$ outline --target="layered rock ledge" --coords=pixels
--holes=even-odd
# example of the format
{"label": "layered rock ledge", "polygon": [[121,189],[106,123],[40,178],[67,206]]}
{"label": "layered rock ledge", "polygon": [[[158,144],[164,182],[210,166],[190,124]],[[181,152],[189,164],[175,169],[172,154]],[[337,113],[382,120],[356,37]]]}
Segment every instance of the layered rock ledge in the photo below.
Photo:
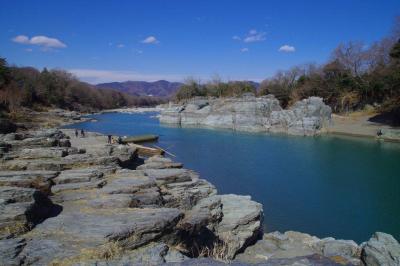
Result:
{"label": "layered rock ledge", "polygon": [[216,188],[198,174],[167,158],[158,156],[140,158],[134,148],[125,145],[107,144],[107,137],[96,133],[87,133],[85,138],[75,138],[71,130],[51,129],[4,135],[0,135],[1,152],[0,177],[0,265],[222,265],[228,262],[238,265],[400,265],[400,245],[392,236],[378,232],[367,242],[359,245],[352,241],[338,240],[331,238],[319,239],[310,235],[294,232],[263,234],[263,205],[251,200],[250,196],[228,195],[218,195]]}
{"label": "layered rock ledge", "polygon": [[279,105],[279,101],[272,95],[257,97],[251,94],[246,94],[239,98],[213,98],[209,99],[205,98],[197,97],[190,100],[185,103],[176,105],[170,104],[169,107],[162,111],[160,115],[160,123],[173,124],[183,126],[195,126],[236,130],[238,131],[274,133],[285,133],[295,135],[315,135],[320,133],[322,129],[329,124],[331,117],[331,108],[323,103],[322,98],[316,97],[312,97],[297,102],[288,109],[284,109]]}

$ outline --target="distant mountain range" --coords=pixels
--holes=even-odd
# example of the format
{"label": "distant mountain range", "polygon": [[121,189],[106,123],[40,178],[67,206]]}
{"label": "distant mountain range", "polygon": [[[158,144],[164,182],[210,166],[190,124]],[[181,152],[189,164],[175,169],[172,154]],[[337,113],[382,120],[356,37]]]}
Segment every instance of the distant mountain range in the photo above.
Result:
{"label": "distant mountain range", "polygon": [[143,96],[166,97],[172,97],[175,93],[183,83],[177,82],[171,82],[164,80],[154,81],[156,82],[137,81],[115,82],[97,84],[96,87],[106,89],[112,89],[120,91],[131,95],[138,96]]}
{"label": "distant mountain range", "polygon": [[[97,84],[96,87],[104,89],[112,89],[116,90],[135,96],[150,96],[166,98],[173,96],[177,91],[184,83],[176,82],[171,82],[164,80],[160,80],[155,82],[137,81],[114,82]],[[248,81],[258,90],[260,84],[252,81]]]}

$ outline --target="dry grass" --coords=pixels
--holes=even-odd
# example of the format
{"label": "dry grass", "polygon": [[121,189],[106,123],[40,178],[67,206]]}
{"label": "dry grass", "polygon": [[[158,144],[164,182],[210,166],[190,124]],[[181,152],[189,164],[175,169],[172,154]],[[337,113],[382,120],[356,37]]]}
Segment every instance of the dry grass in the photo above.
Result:
{"label": "dry grass", "polygon": [[231,261],[231,258],[229,257],[229,253],[230,255],[232,250],[231,251],[230,245],[224,242],[215,242],[212,246],[211,248],[207,247],[204,247],[200,249],[199,257],[210,257],[214,259],[219,261],[226,262],[226,263]]}
{"label": "dry grass", "polygon": [[227,243],[222,241],[216,240],[209,246],[199,246],[196,242],[192,243],[189,248],[185,243],[178,243],[174,248],[184,254],[187,254],[192,257],[209,257],[222,262],[227,263],[231,262],[231,255],[233,252],[232,246]]}
{"label": "dry grass", "polygon": [[123,249],[120,244],[116,241],[111,241],[100,246],[95,249],[82,249],[79,255],[71,258],[67,258],[60,260],[56,260],[52,261],[49,265],[54,266],[68,266],[75,265],[80,262],[95,260],[111,260],[121,256],[123,253]]}
{"label": "dry grass", "polygon": [[17,221],[13,224],[0,229],[0,235],[20,235],[30,230],[31,228],[26,222],[22,221]]}

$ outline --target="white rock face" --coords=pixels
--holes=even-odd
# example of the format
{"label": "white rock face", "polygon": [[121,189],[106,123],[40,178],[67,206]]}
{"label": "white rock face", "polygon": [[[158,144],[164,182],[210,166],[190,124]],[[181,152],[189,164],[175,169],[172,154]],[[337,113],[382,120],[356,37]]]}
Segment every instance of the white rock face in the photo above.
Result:
{"label": "white rock face", "polygon": [[182,126],[196,126],[237,130],[237,131],[258,132],[285,133],[295,135],[305,135],[305,136],[318,134],[323,127],[327,125],[331,118],[331,108],[323,103],[322,98],[316,97],[311,97],[295,103],[293,106],[286,110],[282,109],[277,99],[272,95],[257,97],[251,94],[247,94],[239,98],[228,98],[208,99],[199,97],[189,100],[186,104],[180,105],[173,105],[161,112],[160,119],[160,123],[174,124]]}

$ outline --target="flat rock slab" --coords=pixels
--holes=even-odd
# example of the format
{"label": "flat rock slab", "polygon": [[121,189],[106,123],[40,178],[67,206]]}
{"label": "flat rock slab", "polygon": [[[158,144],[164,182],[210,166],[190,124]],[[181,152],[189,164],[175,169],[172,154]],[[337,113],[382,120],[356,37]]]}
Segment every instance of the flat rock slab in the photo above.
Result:
{"label": "flat rock slab", "polygon": [[35,148],[27,149],[29,148],[22,149],[20,153],[19,152],[19,157],[23,159],[28,159],[49,158],[59,158],[64,157],[68,155],[68,149],[66,148],[53,147],[51,148]]}
{"label": "flat rock slab", "polygon": [[183,166],[183,164],[181,163],[173,162],[170,158],[166,158],[158,155],[157,156],[153,156],[145,160],[143,164],[137,167],[138,170],[151,169],[158,169],[177,168],[182,168]]}
{"label": "flat rock slab", "polygon": [[165,184],[181,182],[190,181],[194,178],[198,178],[198,176],[195,172],[185,169],[148,169],[144,170],[145,175],[146,175],[152,179],[155,180],[158,185],[163,185]]}
{"label": "flat rock slab", "polygon": [[56,217],[48,219],[36,227],[33,233],[42,235],[42,236],[51,238],[56,237],[61,240],[65,237],[81,243],[82,246],[95,247],[110,241],[118,241],[118,244],[126,248],[132,249],[145,244],[167,234],[172,232],[174,227],[183,215],[180,210],[167,208],[151,209],[142,209],[118,208],[116,209],[83,209],[76,211],[70,211],[62,213]]}
{"label": "flat rock slab", "polygon": [[0,171],[0,186],[13,186],[29,188],[36,188],[42,191],[49,191],[51,184],[52,180],[60,173],[56,171],[42,171]]}
{"label": "flat rock slab", "polygon": [[102,188],[107,182],[104,180],[95,180],[97,181],[84,182],[72,183],[68,183],[55,185],[51,187],[51,192],[54,193],[59,193],[65,191],[73,190],[90,189],[95,189]]}
{"label": "flat rock slab", "polygon": [[135,202],[132,196],[127,194],[99,194],[97,197],[88,201],[88,205],[93,208],[127,208],[134,207],[135,203]]}
{"label": "flat rock slab", "polygon": [[149,169],[160,169],[177,168],[182,168],[184,164],[180,163],[176,163],[170,162],[166,163],[160,162],[148,162],[144,164],[137,167],[136,169],[140,170]]}
{"label": "flat rock slab", "polygon": [[77,243],[73,241],[56,239],[49,238],[45,239],[39,237],[27,240],[25,245],[23,249],[15,259],[23,263],[18,265],[56,265],[60,262],[66,259],[72,258],[80,254],[80,248]]}
{"label": "flat rock slab", "polygon": [[1,164],[1,169],[4,170],[18,171],[29,170],[39,170],[56,171],[60,171],[64,169],[65,163],[60,160],[62,159],[38,159],[26,160],[16,159],[14,160],[8,161],[2,165]]}
{"label": "flat rock slab", "polygon": [[109,180],[107,184],[103,189],[103,193],[116,194],[128,193],[130,194],[135,193],[141,189],[149,188],[155,186],[156,184],[152,179],[144,175],[142,171],[128,170],[123,170],[121,171],[117,171],[113,177]]}
{"label": "flat rock slab", "polygon": [[83,169],[78,169],[66,170],[62,172],[61,173],[54,181],[57,184],[78,183],[81,182],[90,182],[90,181],[99,179],[103,177],[103,172],[102,172],[97,168],[85,168]]}

